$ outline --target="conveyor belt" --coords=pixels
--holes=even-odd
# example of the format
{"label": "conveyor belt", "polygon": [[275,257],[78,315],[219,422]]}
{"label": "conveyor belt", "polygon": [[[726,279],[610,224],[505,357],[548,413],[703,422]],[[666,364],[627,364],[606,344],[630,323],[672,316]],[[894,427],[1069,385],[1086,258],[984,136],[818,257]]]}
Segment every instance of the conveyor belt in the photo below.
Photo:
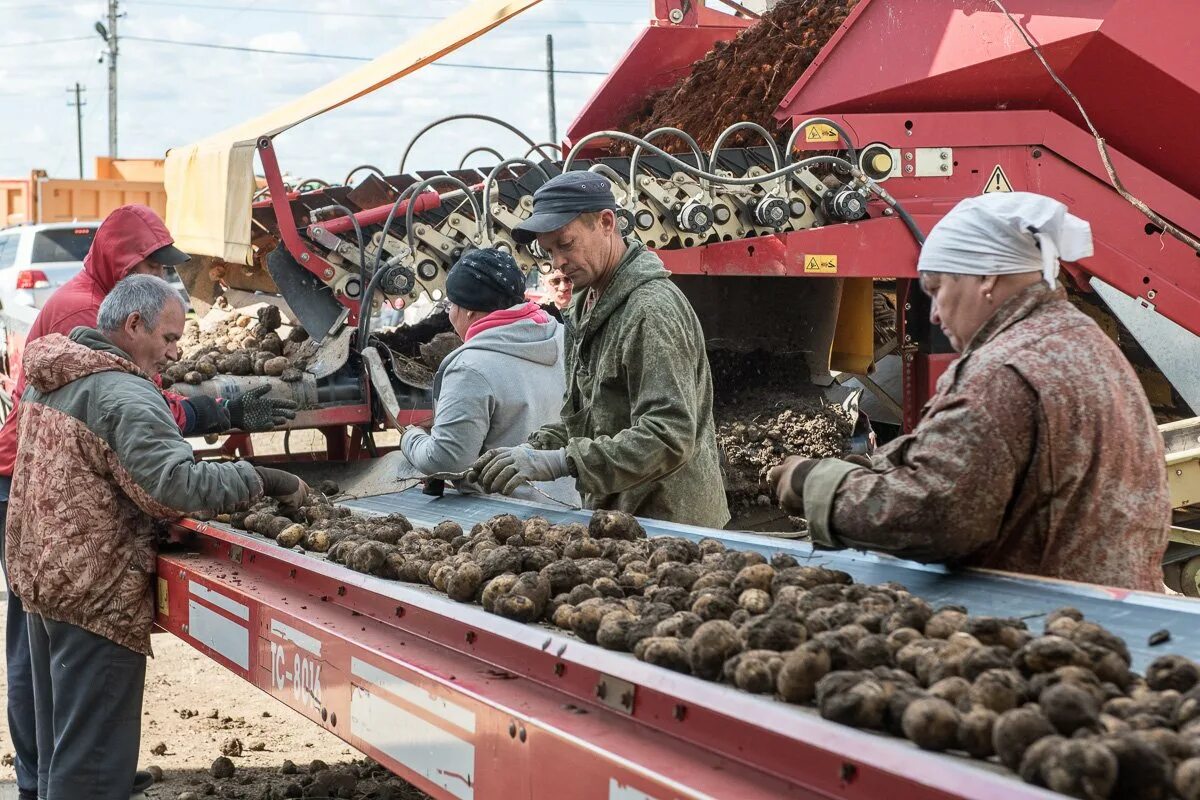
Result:
{"label": "conveyor belt", "polygon": [[[927,565],[856,551],[817,551],[805,543],[643,519],[639,520],[650,536],[678,536],[691,539],[716,538],[737,549],[755,550],[769,556],[778,552],[789,553],[800,561],[844,570],[861,583],[896,581],[933,605],[962,604],[974,615],[1026,617],[1032,631],[1041,632],[1037,617],[1063,606],[1073,606],[1126,641],[1132,655],[1134,668],[1141,671],[1157,656],[1174,652],[1200,661],[1200,601],[1181,597],[1103,588],[1091,585],[975,570],[954,571],[938,565]],[[467,528],[498,514],[511,513],[524,517],[540,514],[553,522],[588,522],[590,514],[517,500],[464,495],[448,490],[443,498],[428,496],[416,488],[402,492],[350,501],[343,504],[359,512],[382,514],[401,512],[418,525],[431,526],[447,518]],[[1147,645],[1148,635],[1162,628],[1171,631],[1170,642],[1152,648]]]}

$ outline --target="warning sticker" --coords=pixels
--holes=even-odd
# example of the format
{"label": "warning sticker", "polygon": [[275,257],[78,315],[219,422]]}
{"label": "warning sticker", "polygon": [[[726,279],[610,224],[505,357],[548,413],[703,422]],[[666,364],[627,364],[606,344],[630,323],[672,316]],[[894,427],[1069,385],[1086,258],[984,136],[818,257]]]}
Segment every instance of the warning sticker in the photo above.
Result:
{"label": "warning sticker", "polygon": [[1013,188],[1011,183],[1004,172],[1001,166],[997,164],[984,187],[983,193],[1006,192],[1012,192]]}
{"label": "warning sticker", "polygon": [[804,272],[807,274],[836,274],[838,270],[838,255],[806,255],[804,263]]}
{"label": "warning sticker", "polygon": [[157,577],[156,593],[157,607],[158,614],[162,616],[169,616],[169,587],[167,581],[161,577]]}
{"label": "warning sticker", "polygon": [[805,138],[806,142],[814,143],[825,142],[836,142],[840,139],[837,131],[829,125],[821,124],[811,124],[806,127],[805,134]]}

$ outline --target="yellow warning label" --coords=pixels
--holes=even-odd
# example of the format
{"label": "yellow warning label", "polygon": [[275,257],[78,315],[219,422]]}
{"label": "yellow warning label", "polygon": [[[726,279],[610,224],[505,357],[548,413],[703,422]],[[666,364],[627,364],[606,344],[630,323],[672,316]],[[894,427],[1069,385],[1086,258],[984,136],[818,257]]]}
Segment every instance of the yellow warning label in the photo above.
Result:
{"label": "yellow warning label", "polygon": [[158,614],[162,616],[169,616],[169,589],[167,581],[163,577],[158,577],[156,592]]}
{"label": "yellow warning label", "polygon": [[806,127],[805,134],[805,140],[810,143],[831,142],[835,142],[839,140],[839,136],[836,130],[829,125],[821,124],[811,124]]}
{"label": "yellow warning label", "polygon": [[804,263],[804,272],[807,274],[836,274],[838,270],[838,255],[806,255]]}
{"label": "yellow warning label", "polygon": [[1012,192],[1014,188],[1001,167],[998,163],[990,175],[982,193],[1007,192]]}

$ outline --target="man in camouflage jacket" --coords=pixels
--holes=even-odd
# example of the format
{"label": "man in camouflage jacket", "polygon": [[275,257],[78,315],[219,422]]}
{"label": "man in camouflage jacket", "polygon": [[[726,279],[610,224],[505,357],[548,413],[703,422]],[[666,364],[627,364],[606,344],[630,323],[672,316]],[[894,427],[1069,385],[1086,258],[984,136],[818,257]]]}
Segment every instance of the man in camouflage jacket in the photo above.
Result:
{"label": "man in camouflage jacket", "polygon": [[588,172],[567,172],[546,183],[534,194],[534,214],[515,228],[517,237],[535,238],[551,258],[553,266],[572,280],[576,292],[567,312],[567,388],[560,420],[532,433],[529,446],[487,452],[474,466],[485,489],[509,494],[524,482],[573,475],[588,508],[620,510],[645,517],[716,528],[724,527],[730,519],[720,466],[713,414],[713,388],[703,332],[693,309],[657,257],[640,243],[624,240],[618,230],[611,187],[604,177]]}

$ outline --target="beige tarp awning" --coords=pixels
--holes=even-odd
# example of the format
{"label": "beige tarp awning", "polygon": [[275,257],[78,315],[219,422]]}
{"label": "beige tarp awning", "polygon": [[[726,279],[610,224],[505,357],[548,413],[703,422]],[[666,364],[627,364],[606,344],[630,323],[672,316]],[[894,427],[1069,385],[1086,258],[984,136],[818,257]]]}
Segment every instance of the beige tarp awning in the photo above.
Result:
{"label": "beige tarp awning", "polygon": [[539,2],[541,0],[476,0],[471,5],[368,64],[273,111],[195,143],[170,150],[166,158],[167,224],[179,247],[190,254],[216,257],[232,263],[252,264],[250,243],[252,194],[255,190],[254,161],[256,142],[262,136],[274,136],[306,120],[361,97],[444,56]]}

